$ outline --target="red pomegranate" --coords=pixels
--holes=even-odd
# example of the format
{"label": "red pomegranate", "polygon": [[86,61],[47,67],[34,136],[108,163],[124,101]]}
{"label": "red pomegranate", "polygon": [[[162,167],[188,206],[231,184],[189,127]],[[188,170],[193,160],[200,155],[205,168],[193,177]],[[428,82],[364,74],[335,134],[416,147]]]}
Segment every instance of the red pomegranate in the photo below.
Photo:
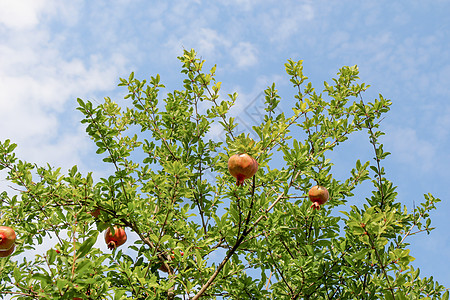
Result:
{"label": "red pomegranate", "polygon": [[112,250],[122,245],[126,242],[127,238],[126,231],[122,228],[115,226],[114,229],[114,234],[111,233],[110,227],[108,227],[105,233],[105,241],[107,245],[108,249]]}
{"label": "red pomegranate", "polygon": [[311,202],[313,202],[314,203],[310,206],[314,209],[320,209],[320,205],[321,205],[328,201],[329,195],[328,191],[325,187],[316,185],[310,189],[308,195]]}
{"label": "red pomegranate", "polygon": [[16,239],[16,235],[14,230],[12,228],[5,226],[0,226],[0,251],[2,251],[9,250],[14,244]]}
{"label": "red pomegranate", "polygon": [[228,169],[231,175],[237,179],[236,184],[237,186],[242,185],[245,180],[246,179],[250,178],[255,175],[258,169],[258,164],[256,160],[249,155],[244,153],[245,154],[236,154],[231,156],[228,161]]}
{"label": "red pomegranate", "polygon": [[2,251],[0,251],[0,257],[7,257],[13,253],[15,249],[15,244],[13,244],[10,248],[10,249]]}

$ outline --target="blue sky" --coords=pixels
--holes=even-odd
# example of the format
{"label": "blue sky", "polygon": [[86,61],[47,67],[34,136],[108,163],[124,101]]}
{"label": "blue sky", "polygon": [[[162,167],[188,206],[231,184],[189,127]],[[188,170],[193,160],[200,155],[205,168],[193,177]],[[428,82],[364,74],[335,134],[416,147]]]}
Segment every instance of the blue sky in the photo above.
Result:
{"label": "blue sky", "polygon": [[[19,144],[17,151],[21,158],[32,162],[47,163],[67,169],[75,164],[85,171],[93,169],[99,174],[106,172],[95,163],[94,148],[80,123],[81,114],[75,110],[77,97],[98,102],[106,96],[119,100],[125,91],[117,88],[118,78],[128,76],[133,70],[141,80],[158,73],[169,91],[181,87],[180,64],[176,57],[185,49],[194,48],[209,66],[217,64],[217,79],[222,82],[222,96],[235,92],[239,94],[237,111],[248,106],[273,81],[283,97],[281,107],[287,110],[292,103],[294,93],[283,66],[287,59],[304,60],[304,71],[318,90],[344,65],[359,65],[361,81],[372,85],[364,98],[369,101],[380,94],[393,101],[392,109],[381,124],[387,134],[383,138],[385,149],[393,154],[383,163],[389,178],[398,186],[399,200],[410,208],[424,199],[422,194],[430,192],[443,200],[432,214],[432,224],[438,228],[429,235],[423,234],[410,239],[414,265],[421,268],[421,276],[433,276],[442,284],[450,288],[450,275],[447,265],[450,260],[449,210],[450,176],[447,170],[450,163],[450,28],[450,1],[275,1],[233,0],[220,2],[206,1],[118,1],[0,0],[0,141],[8,138]],[[359,157],[370,159],[372,154],[365,138],[356,136],[334,154],[336,174],[348,174],[349,169]],[[5,188],[7,184],[1,175],[0,187]]]}

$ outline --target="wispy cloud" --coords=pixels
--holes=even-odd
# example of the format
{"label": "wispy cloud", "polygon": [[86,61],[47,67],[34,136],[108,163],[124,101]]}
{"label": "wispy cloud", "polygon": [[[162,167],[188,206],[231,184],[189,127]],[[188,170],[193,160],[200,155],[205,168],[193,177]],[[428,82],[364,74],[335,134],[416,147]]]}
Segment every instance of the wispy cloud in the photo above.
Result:
{"label": "wispy cloud", "polygon": [[239,68],[242,68],[254,65],[258,62],[258,51],[256,47],[250,43],[248,42],[240,42],[240,43],[231,49],[231,54],[236,63]]}
{"label": "wispy cloud", "polygon": [[412,128],[402,127],[393,127],[389,126],[385,131],[389,133],[383,138],[385,145],[385,151],[391,152],[395,161],[410,166],[414,165],[419,167],[418,170],[422,171],[430,171],[437,162],[435,159],[437,148],[431,142],[419,136],[416,130]]}
{"label": "wispy cloud", "polygon": [[[86,136],[72,113],[76,97],[92,98],[100,91],[113,90],[127,62],[125,56],[117,51],[79,56],[67,52],[67,39],[53,34],[48,17],[59,18],[67,13],[68,7],[59,6],[53,1],[22,1],[20,2],[1,2],[0,29],[0,91],[0,140],[9,139],[19,144],[17,151],[24,159],[42,163],[48,162],[53,165],[68,166],[82,162],[81,156],[88,143]],[[76,20],[70,18],[61,25],[70,27]]]}
{"label": "wispy cloud", "polygon": [[12,29],[26,29],[34,27],[39,23],[39,16],[45,9],[49,1],[43,0],[26,0],[22,1],[0,1],[0,23]]}

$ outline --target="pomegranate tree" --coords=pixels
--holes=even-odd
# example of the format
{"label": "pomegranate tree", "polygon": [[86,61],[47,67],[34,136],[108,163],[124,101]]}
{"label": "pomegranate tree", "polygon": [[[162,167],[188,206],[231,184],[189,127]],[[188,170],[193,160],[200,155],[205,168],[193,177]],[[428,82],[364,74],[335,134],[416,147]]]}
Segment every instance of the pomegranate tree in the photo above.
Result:
{"label": "pomegranate tree", "polygon": [[247,154],[243,153],[244,154],[236,154],[231,156],[228,161],[228,169],[231,175],[237,179],[236,184],[237,186],[242,185],[245,180],[246,179],[250,178],[255,175],[258,169],[258,164],[256,160]]}
{"label": "pomegranate tree", "polygon": [[314,203],[310,206],[314,209],[320,209],[320,205],[321,205],[328,201],[329,196],[329,192],[326,188],[322,186],[316,185],[309,190],[308,195],[311,202],[313,202]]}
{"label": "pomegranate tree", "polygon": [[110,227],[107,228],[105,232],[105,241],[107,245],[108,249],[112,250],[122,245],[126,242],[127,238],[126,231],[122,228],[115,226],[114,229],[114,233],[111,233]]}
{"label": "pomegranate tree", "polygon": [[0,251],[3,251],[8,250],[15,244],[16,236],[15,232],[12,228],[5,226],[0,226]]}

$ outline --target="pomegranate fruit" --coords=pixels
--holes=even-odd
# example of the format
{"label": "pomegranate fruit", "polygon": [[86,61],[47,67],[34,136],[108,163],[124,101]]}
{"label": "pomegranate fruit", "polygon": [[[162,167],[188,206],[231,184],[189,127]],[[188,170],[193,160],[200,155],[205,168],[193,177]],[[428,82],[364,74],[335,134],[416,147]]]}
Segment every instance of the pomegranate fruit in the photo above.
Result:
{"label": "pomegranate fruit", "polygon": [[246,179],[250,178],[255,175],[258,169],[258,164],[256,160],[249,155],[244,153],[245,154],[236,154],[231,156],[228,161],[228,169],[231,175],[237,179],[236,184],[237,186],[242,185],[245,180]]}
{"label": "pomegranate fruit", "polygon": [[99,218],[97,217],[99,216],[101,212],[99,208],[98,208],[94,210],[89,212],[87,212],[95,218]]}
{"label": "pomegranate fruit", "polygon": [[321,205],[328,201],[329,195],[328,191],[325,187],[316,185],[309,190],[308,195],[311,202],[313,202],[314,203],[310,206],[314,209],[320,209],[320,205]]}
{"label": "pomegranate fruit", "polygon": [[[162,262],[160,267],[158,269],[163,272],[168,273],[168,270],[163,262]],[[167,261],[166,263],[168,263]]]}
{"label": "pomegranate fruit", "polygon": [[126,231],[122,228],[115,226],[114,229],[114,233],[111,233],[110,227],[108,227],[105,233],[105,241],[107,245],[108,249],[112,250],[122,245],[126,242],[127,238]]}
{"label": "pomegranate fruit", "polygon": [[15,248],[15,244],[14,244],[9,248],[11,249],[0,251],[0,257],[6,257],[10,255],[14,252]]}
{"label": "pomegranate fruit", "polygon": [[14,244],[16,239],[16,235],[14,230],[12,228],[5,226],[0,226],[0,251],[9,250]]}

